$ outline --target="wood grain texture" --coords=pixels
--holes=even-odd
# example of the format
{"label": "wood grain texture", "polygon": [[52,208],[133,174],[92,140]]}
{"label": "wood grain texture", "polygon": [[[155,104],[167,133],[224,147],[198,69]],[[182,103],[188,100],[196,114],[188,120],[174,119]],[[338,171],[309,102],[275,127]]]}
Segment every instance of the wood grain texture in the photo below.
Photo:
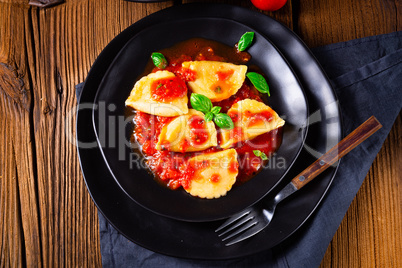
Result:
{"label": "wood grain texture", "polygon": [[[18,182],[14,152],[12,142],[7,142],[1,148],[0,156],[7,156],[9,155],[14,157],[0,157],[0,166],[6,168],[1,170],[0,179],[0,229],[2,232],[0,238],[0,252],[3,252],[0,256],[0,262],[1,266],[22,267],[23,258],[22,251],[24,247],[23,238],[20,231],[22,227],[21,224],[21,213],[18,189]],[[0,133],[1,140],[6,140],[7,136],[11,137],[11,128],[7,128],[7,121],[5,117],[1,115],[0,120],[1,129],[5,130]],[[0,102],[0,108],[3,112],[4,109],[4,102]],[[8,230],[7,232],[2,230]]]}
{"label": "wood grain texture", "polygon": [[3,161],[0,177],[2,181],[1,186],[8,190],[1,189],[2,206],[6,210],[1,212],[3,222],[2,226],[3,240],[3,249],[0,261],[5,264],[20,266],[26,265],[35,266],[41,265],[41,251],[38,202],[35,173],[34,150],[32,140],[30,108],[32,107],[32,91],[29,81],[29,73],[26,59],[29,50],[26,46],[26,30],[28,15],[25,5],[14,8],[8,4],[0,3],[0,8],[2,15],[0,19],[0,33],[2,42],[0,49],[0,96],[1,100],[0,111],[2,121],[5,126],[2,132],[2,153],[0,157]]}
{"label": "wood grain texture", "polygon": [[[145,16],[179,2],[187,3],[198,1],[188,0],[145,4],[122,1],[96,0],[67,0],[63,4],[45,9],[29,6],[27,0],[0,0],[0,135],[0,267],[100,267],[101,261],[97,211],[86,190],[79,166],[77,153],[72,141],[75,136],[75,111],[76,99],[74,86],[83,81],[97,56],[113,37],[130,25]],[[328,249],[320,267],[402,267],[400,238],[402,234],[401,197],[401,151],[402,123],[399,117]],[[298,33],[309,47],[313,47],[356,38],[402,30],[401,0],[289,0],[284,8],[276,12],[264,12],[283,23]],[[215,2],[233,4],[256,10],[248,0],[207,0],[201,2]]]}
{"label": "wood grain texture", "polygon": [[333,0],[331,1],[328,0],[324,1],[299,1],[298,28],[294,29],[309,47],[313,47],[325,45],[332,43],[341,42],[363,37],[375,35],[397,31],[402,29],[402,21],[401,17],[402,11],[402,2],[398,0]]}

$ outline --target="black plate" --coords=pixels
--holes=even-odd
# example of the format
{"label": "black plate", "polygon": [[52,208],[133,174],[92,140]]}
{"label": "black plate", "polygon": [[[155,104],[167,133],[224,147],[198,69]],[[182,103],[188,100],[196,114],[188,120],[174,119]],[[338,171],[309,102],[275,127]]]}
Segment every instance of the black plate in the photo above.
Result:
{"label": "black plate", "polygon": [[295,232],[310,216],[317,207],[328,189],[336,172],[336,168],[329,169],[300,191],[279,204],[274,217],[269,226],[257,235],[240,243],[227,247],[220,240],[214,231],[223,221],[199,223],[190,223],[159,216],[141,207],[127,196],[117,184],[103,162],[101,151],[96,145],[96,137],[92,127],[92,106],[96,92],[103,77],[111,63],[118,53],[130,39],[144,28],[178,18],[201,18],[222,17],[236,20],[258,30],[270,39],[287,59],[301,82],[309,101],[309,108],[313,115],[314,124],[310,125],[306,141],[307,149],[302,151],[299,157],[281,184],[272,191],[266,198],[272,198],[277,190],[316,159],[309,153],[313,151],[324,153],[332,144],[339,141],[341,136],[340,112],[336,104],[337,99],[326,76],[309,50],[293,32],[268,16],[240,7],[216,4],[212,5],[193,4],[178,6],[155,13],[132,25],[112,40],[99,56],[89,73],[79,101],[77,117],[77,143],[81,166],[89,193],[99,210],[118,231],[134,242],[153,251],[177,257],[204,259],[225,259],[245,256],[266,250],[278,244]]}
{"label": "black plate", "polygon": [[[308,114],[307,103],[302,89],[294,74],[282,56],[270,42],[253,29],[234,21],[220,18],[207,18],[199,19],[190,19],[170,21],[147,28],[132,38],[119,53],[106,73],[99,87],[95,100],[93,119],[97,139],[109,168],[116,181],[129,196],[139,204],[158,214],[176,219],[188,221],[210,221],[226,218],[248,207],[257,202],[267,194],[284,176],[296,159],[302,147],[307,131],[306,125]],[[223,197],[216,199],[206,199],[196,198],[190,195],[182,189],[174,191],[160,185],[149,173],[140,160],[137,153],[133,152],[128,145],[132,131],[132,127],[128,119],[123,121],[125,110],[125,101],[129,95],[135,83],[143,72],[152,52],[158,51],[164,48],[170,47],[179,42],[193,38],[200,37],[221,42],[229,46],[233,46],[245,32],[254,31],[255,35],[253,44],[247,51],[253,56],[248,64],[259,66],[266,75],[269,81],[271,96],[268,100],[270,105],[287,122],[283,128],[283,138],[282,145],[270,161],[270,165],[250,180],[240,186],[236,186]]]}

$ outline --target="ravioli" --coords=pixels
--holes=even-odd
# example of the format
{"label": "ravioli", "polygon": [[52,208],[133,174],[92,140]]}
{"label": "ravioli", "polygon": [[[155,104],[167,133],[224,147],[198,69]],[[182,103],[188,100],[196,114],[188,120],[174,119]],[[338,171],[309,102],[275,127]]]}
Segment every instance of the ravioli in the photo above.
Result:
{"label": "ravioli", "polygon": [[[135,109],[146,113],[160,116],[171,117],[187,114],[188,110],[187,104],[188,102],[186,83],[180,84],[181,82],[176,79],[175,74],[168,71],[157,71],[146,76],[137,81],[132,90],[125,104]],[[168,90],[164,90],[164,85],[170,82],[169,86],[175,89],[170,92]],[[161,97],[157,94],[153,94],[154,91],[161,91],[165,94]],[[175,87],[171,86],[173,83]]]}
{"label": "ravioli", "polygon": [[189,187],[184,189],[191,195],[209,199],[218,198],[225,195],[232,187],[236,180],[238,172],[238,168],[237,153],[235,149],[229,149],[222,151],[199,155],[194,157],[189,160],[189,165],[192,165],[195,169],[194,176],[190,182]]}
{"label": "ravioli", "polygon": [[260,135],[271,131],[284,125],[285,121],[281,118],[278,115],[273,109],[261,102],[249,99],[246,99],[233,104],[227,113],[232,119],[234,123],[234,128],[231,130],[222,129],[220,133],[221,137],[221,142],[220,146],[223,148],[228,148],[238,141],[250,140]]}
{"label": "ravioli", "polygon": [[193,109],[190,109],[188,114],[179,116],[163,127],[160,133],[156,147],[157,150],[162,150],[164,149],[175,152],[188,152],[201,151],[214,146],[217,146],[217,132],[214,124],[212,121],[208,122],[205,121],[205,117],[203,113]]}
{"label": "ravioli", "polygon": [[245,79],[247,68],[247,66],[215,61],[190,61],[182,63],[182,67],[192,70],[196,73],[196,77],[194,81],[189,81],[188,85],[191,90],[196,93],[202,94],[209,98],[213,102],[224,100],[235,94],[241,87]]}

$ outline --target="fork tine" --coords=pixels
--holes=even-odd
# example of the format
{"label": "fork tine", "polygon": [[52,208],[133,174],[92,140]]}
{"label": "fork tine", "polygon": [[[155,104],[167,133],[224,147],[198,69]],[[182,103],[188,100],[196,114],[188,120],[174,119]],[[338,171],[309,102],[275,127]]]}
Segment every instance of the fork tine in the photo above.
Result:
{"label": "fork tine", "polygon": [[[235,244],[248,238],[258,233],[264,229],[264,225],[259,222],[257,222],[254,226],[250,226],[246,231],[239,236],[228,242],[224,245],[229,246]],[[221,241],[225,241],[229,239],[230,238],[226,238]],[[233,237],[234,235],[230,236]]]}
{"label": "fork tine", "polygon": [[235,214],[228,219],[219,227],[214,231],[217,232],[218,232],[235,222],[244,217],[248,215],[250,212],[249,210],[245,210],[240,212],[236,214]]}
{"label": "fork tine", "polygon": [[225,234],[230,232],[238,227],[251,220],[254,218],[252,215],[247,215],[242,218],[241,218],[237,221],[233,222],[234,224],[233,226],[227,225],[231,227],[217,235],[220,236],[218,237],[225,235]]}
{"label": "fork tine", "polygon": [[[245,224],[240,228],[226,237],[221,240],[224,241],[225,241],[230,239],[235,236],[240,234],[246,231],[250,228],[258,224],[258,222],[252,221],[251,221],[246,224]],[[240,236],[243,237],[243,234]]]}

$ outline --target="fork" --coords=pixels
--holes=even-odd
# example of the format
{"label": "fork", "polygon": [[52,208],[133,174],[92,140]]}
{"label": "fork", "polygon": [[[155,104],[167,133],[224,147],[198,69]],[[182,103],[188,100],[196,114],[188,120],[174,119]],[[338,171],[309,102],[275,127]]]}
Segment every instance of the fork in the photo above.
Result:
{"label": "fork", "polygon": [[276,195],[274,199],[267,200],[244,210],[232,216],[228,219],[219,227],[215,231],[225,244],[226,246],[230,246],[253,236],[266,228],[271,221],[277,204],[287,197],[303,187],[329,167],[335,163],[341,158],[382,127],[382,126],[373,115],[370,118],[318,159],[306,169],[300,173]]}

